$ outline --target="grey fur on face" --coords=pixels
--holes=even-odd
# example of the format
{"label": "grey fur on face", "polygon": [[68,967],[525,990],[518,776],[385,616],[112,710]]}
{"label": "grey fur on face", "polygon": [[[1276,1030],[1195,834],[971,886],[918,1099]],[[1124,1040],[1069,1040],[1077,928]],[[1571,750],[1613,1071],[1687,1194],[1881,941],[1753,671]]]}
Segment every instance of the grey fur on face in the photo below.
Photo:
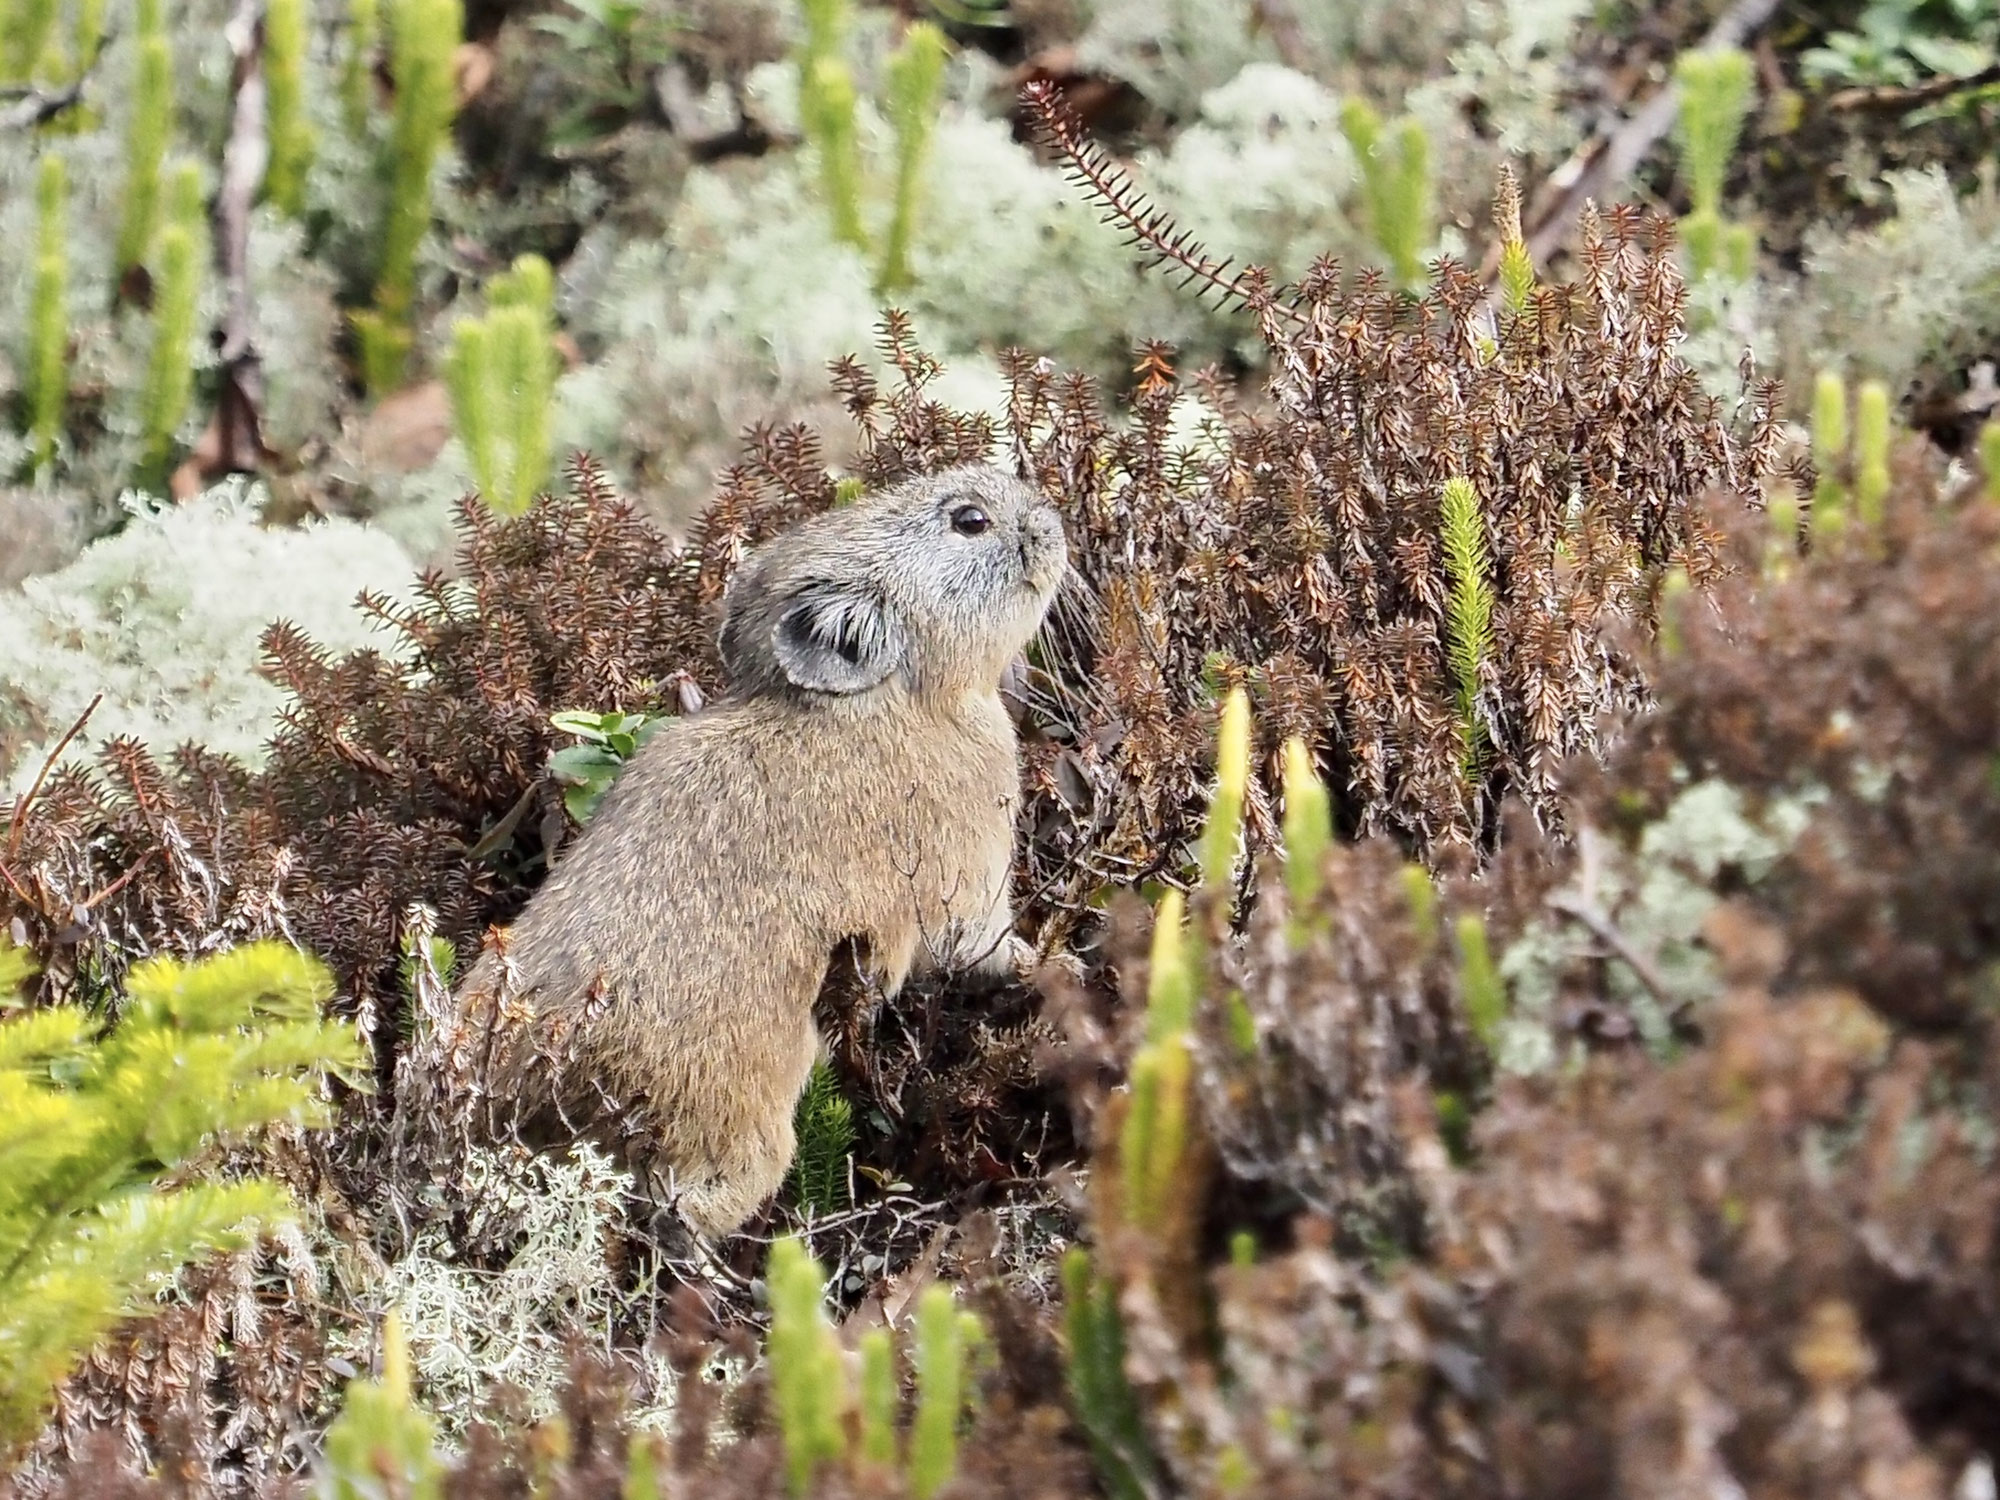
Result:
{"label": "grey fur on face", "polygon": [[911,693],[950,693],[999,675],[1038,625],[1068,566],[1060,520],[1033,489],[989,466],[957,467],[817,516],[755,551],[738,570],[725,597],[720,649],[733,693],[862,693],[894,677]]}

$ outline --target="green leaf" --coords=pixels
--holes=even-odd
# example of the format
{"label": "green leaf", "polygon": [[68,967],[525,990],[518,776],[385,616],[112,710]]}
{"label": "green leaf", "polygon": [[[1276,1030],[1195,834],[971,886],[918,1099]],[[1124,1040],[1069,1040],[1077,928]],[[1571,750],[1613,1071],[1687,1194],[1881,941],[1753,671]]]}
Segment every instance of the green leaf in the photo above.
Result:
{"label": "green leaf", "polygon": [[550,770],[559,780],[576,785],[592,785],[613,778],[623,762],[608,749],[595,743],[569,747],[553,752],[549,759]]}

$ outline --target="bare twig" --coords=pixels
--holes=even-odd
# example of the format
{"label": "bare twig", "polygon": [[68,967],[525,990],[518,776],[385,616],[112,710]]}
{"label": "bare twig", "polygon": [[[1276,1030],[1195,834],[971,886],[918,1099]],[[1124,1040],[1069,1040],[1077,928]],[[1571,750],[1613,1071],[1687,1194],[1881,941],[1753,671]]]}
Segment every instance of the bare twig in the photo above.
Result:
{"label": "bare twig", "polygon": [[1663,1010],[1670,1012],[1677,1006],[1655,962],[1621,931],[1602,908],[1597,897],[1603,860],[1603,843],[1598,831],[1586,823],[1577,831],[1580,868],[1576,891],[1559,890],[1546,898],[1547,907],[1578,922],[1624,963]]}
{"label": "bare twig", "polygon": [[[1606,197],[1618,190],[1656,143],[1673,127],[1679,105],[1677,85],[1670,80],[1654,93],[1614,134],[1593,136],[1542,185],[1545,202],[1525,240],[1538,269],[1568,240],[1586,203]],[[1779,0],[1735,0],[1698,43],[1699,50],[1735,47],[1754,34],[1775,14]]]}
{"label": "bare twig", "polygon": [[1233,262],[1215,257],[1188,233],[1177,228],[1168,212],[1155,206],[1127,172],[1104,149],[1086,137],[1082,125],[1055,83],[1038,79],[1023,86],[1020,97],[1043,143],[1066,161],[1070,177],[1102,206],[1104,220],[1126,230],[1128,244],[1144,252],[1156,266],[1168,267],[1180,275],[1183,286],[1197,285],[1249,311],[1261,313],[1268,309],[1296,323],[1305,321],[1299,310],[1275,296],[1268,279],[1254,267],[1232,272]]}
{"label": "bare twig", "polygon": [[11,97],[16,101],[0,113],[0,130],[17,130],[34,128],[61,114],[82,101],[86,86],[109,39],[108,33],[100,35],[94,52],[71,83],[59,89],[42,89],[33,84],[0,90],[0,97]]}
{"label": "bare twig", "polygon": [[85,79],[80,77],[69,85],[57,90],[30,89],[14,103],[0,113],[0,130],[19,130],[35,127],[60,114],[80,102],[83,96]]}
{"label": "bare twig", "polygon": [[1254,0],[1252,11],[1256,22],[1269,37],[1282,62],[1295,71],[1309,73],[1313,71],[1314,58],[1292,0]]}
{"label": "bare twig", "polygon": [[256,472],[269,456],[260,432],[264,388],[249,263],[249,221],[268,163],[269,152],[265,120],[265,86],[262,70],[262,0],[239,0],[226,30],[234,58],[232,123],[223,154],[222,181],[216,206],[217,256],[227,295],[221,352],[222,377],[216,415],[218,441],[215,462],[219,472]]}
{"label": "bare twig", "polygon": [[40,792],[49,774],[64,751],[81,731],[104,697],[102,691],[95,696],[47,755],[28,791],[15,802],[10,820],[5,856],[10,860],[16,855],[29,810]]}
{"label": "bare twig", "polygon": [[1598,907],[1567,893],[1560,892],[1548,897],[1547,904],[1552,910],[1575,920],[1607,947],[1613,955],[1625,964],[1657,1003],[1667,1010],[1673,1010],[1677,1004],[1665,986],[1663,979],[1653,961],[1616,927],[1607,914]]}
{"label": "bare twig", "polygon": [[1917,85],[1906,87],[1879,86],[1850,88],[1835,93],[1827,98],[1825,107],[1830,111],[1848,111],[1860,109],[1906,109],[1948,98],[1955,94],[2000,83],[2000,62],[1968,75],[1934,78]]}

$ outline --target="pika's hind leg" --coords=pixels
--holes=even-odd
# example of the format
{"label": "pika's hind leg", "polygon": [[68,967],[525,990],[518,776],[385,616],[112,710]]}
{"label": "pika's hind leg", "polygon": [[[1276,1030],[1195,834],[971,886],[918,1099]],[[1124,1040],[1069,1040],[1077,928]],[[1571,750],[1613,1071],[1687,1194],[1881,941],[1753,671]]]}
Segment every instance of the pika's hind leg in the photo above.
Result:
{"label": "pika's hind leg", "polygon": [[708,1137],[688,1161],[686,1144],[678,1161],[663,1152],[646,1170],[646,1183],[655,1202],[670,1202],[692,1227],[714,1238],[732,1233],[780,1189],[795,1152],[794,1113],[820,1045],[815,1028],[807,1021],[787,1049],[783,1065],[764,1074],[764,1087],[756,1091],[753,1109],[736,1113],[731,1127]]}

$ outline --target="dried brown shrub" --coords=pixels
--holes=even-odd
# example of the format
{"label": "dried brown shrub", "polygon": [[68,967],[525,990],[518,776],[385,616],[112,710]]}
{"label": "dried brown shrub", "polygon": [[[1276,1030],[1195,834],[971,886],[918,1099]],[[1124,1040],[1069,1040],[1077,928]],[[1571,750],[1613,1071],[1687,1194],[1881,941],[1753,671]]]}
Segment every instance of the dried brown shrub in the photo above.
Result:
{"label": "dried brown shrub", "polygon": [[[1660,703],[1582,798],[1581,815],[1631,840],[1692,775],[1725,775],[1755,794],[1824,788],[1805,837],[1750,889],[1725,872],[1705,932],[1720,978],[1695,1018],[1698,1044],[1665,1063],[1634,1047],[1612,1048],[1563,1073],[1500,1080],[1476,1123],[1470,1157],[1454,1164],[1437,1127],[1438,1088],[1454,1082],[1434,1052],[1373,1048],[1383,1071],[1366,1089],[1399,1187],[1422,1223],[1408,1258],[1338,1254],[1348,1204],[1319,1189],[1334,1218],[1304,1221],[1289,1248],[1256,1264],[1194,1269],[1098,1220],[1100,1263],[1114,1279],[1154,1450],[1188,1492],[1402,1496],[1947,1495],[1973,1456],[1997,1451],[1995,1371],[2000,1369],[2000,1176],[1993,1171],[1990,1123],[2000,1115],[2000,1041],[1978,996],[2000,962],[1987,832],[2000,808],[1990,643],[2000,631],[1991,565],[2000,512],[1950,493],[1913,458],[1885,530],[1728,586],[1712,614],[1680,621],[1680,646],[1659,663]],[[1202,1133],[1224,1142],[1249,1104],[1274,1116],[1259,1149],[1226,1151],[1204,1214],[1225,1213],[1239,1173],[1264,1174],[1324,1118],[1294,1104],[1321,1071],[1288,1046],[1264,1045],[1250,1064],[1203,1036],[1217,1082],[1202,1092]],[[1245,948],[1212,962],[1210,1005],[1234,986],[1301,1036],[1342,997],[1324,976],[1299,985],[1300,950],[1273,945],[1288,918],[1283,884],[1266,878]],[[1341,883],[1366,852],[1334,852],[1321,920],[1350,922],[1349,949],[1396,951],[1395,867],[1383,861],[1367,895]],[[1532,872],[1511,853],[1485,880],[1453,886],[1447,904],[1482,901],[1495,925],[1530,921],[1573,857],[1538,849]],[[1369,1178],[1323,1152],[1314,1181],[1341,1186]],[[1410,992],[1408,961],[1370,980],[1377,998]],[[1115,1140],[1097,1140],[1098,1172],[1116,1172]],[[1600,985],[1612,950],[1571,977]]]}

